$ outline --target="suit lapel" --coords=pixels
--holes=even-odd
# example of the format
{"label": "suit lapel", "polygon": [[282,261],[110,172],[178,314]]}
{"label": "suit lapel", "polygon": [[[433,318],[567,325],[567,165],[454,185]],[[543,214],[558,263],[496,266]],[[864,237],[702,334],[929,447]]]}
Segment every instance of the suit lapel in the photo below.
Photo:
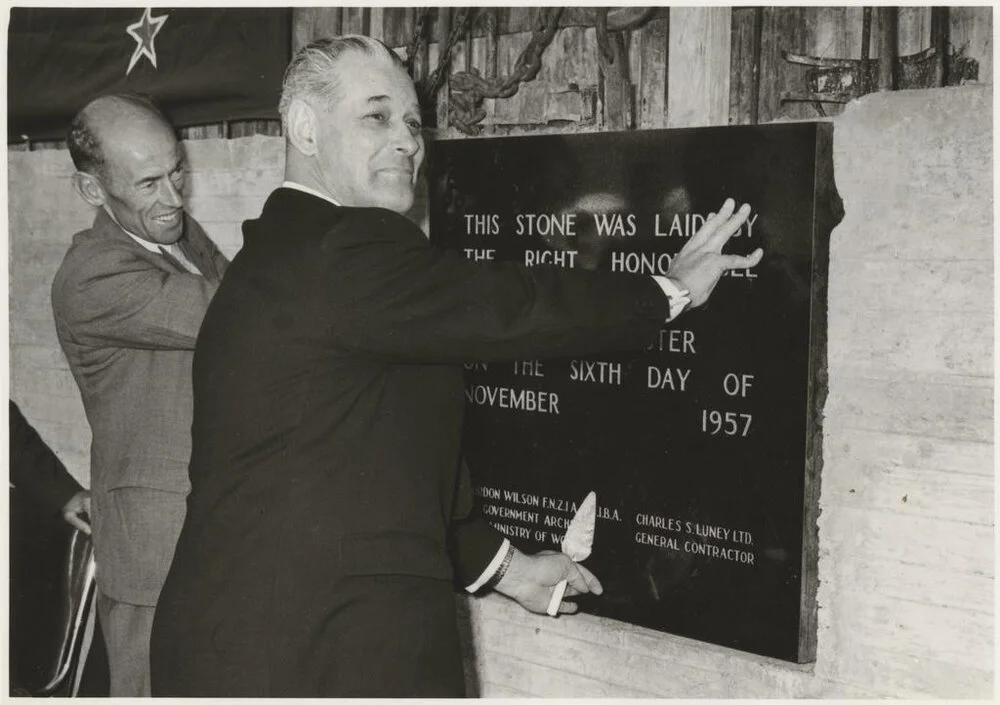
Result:
{"label": "suit lapel", "polygon": [[179,244],[182,251],[207,279],[214,281],[219,281],[220,277],[214,258],[210,249],[207,245],[207,237],[196,222],[185,213],[184,217],[185,221],[185,234]]}

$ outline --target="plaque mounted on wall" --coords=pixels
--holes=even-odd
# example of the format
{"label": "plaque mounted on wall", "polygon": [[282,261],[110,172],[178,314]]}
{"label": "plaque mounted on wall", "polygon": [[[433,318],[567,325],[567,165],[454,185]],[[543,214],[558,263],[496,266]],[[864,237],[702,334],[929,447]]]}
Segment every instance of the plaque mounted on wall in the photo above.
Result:
{"label": "plaque mounted on wall", "polygon": [[762,246],[765,259],[753,270],[734,270],[721,280],[706,306],[683,313],[643,352],[591,357],[466,364],[465,453],[483,512],[494,525],[524,550],[557,549],[575,508],[592,489],[599,505],[592,555],[584,563],[603,581],[604,594],[579,599],[584,612],[788,661],[807,662],[815,658],[816,524],[821,461],[821,414],[825,397],[826,293],[829,234],[842,213],[832,176],[831,124],[796,124],[436,141],[429,150],[430,219],[433,242],[481,262],[515,260],[528,265],[600,269],[652,275],[666,273],[671,258],[727,196],[752,205],[753,213],[725,250],[744,255]]}

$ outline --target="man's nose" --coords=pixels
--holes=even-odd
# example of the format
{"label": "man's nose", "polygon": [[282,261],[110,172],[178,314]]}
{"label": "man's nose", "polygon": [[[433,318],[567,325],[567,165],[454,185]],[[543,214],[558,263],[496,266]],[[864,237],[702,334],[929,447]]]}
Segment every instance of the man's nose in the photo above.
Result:
{"label": "man's nose", "polygon": [[422,135],[418,132],[415,134],[411,131],[410,126],[401,122],[395,131],[394,142],[395,149],[408,157],[412,157],[419,150],[422,143]]}
{"label": "man's nose", "polygon": [[165,179],[161,181],[160,196],[160,201],[165,205],[177,208],[181,207],[183,204],[181,189],[174,185],[170,179]]}

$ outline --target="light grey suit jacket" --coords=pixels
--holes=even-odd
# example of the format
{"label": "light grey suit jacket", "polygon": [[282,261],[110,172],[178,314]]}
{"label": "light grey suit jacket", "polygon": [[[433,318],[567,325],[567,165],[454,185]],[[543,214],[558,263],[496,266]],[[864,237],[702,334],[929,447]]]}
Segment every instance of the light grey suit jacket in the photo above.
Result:
{"label": "light grey suit jacket", "polygon": [[189,273],[168,257],[143,249],[101,209],[91,229],[76,234],[52,285],[52,304],[58,338],[79,388],[92,432],[91,463],[92,514],[98,585],[104,595],[126,603],[154,606],[170,564],[185,512],[191,439],[192,399],[191,367],[195,342],[203,317],[228,263],[198,224],[186,214],[181,249],[205,276]]}

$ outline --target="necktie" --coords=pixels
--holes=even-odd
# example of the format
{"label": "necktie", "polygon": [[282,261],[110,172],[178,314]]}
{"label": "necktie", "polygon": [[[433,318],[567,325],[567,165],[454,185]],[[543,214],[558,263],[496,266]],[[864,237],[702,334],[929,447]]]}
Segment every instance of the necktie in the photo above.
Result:
{"label": "necktie", "polygon": [[174,245],[159,245],[160,252],[175,266],[184,271],[195,274],[202,274],[194,264],[190,262],[177,245]]}

